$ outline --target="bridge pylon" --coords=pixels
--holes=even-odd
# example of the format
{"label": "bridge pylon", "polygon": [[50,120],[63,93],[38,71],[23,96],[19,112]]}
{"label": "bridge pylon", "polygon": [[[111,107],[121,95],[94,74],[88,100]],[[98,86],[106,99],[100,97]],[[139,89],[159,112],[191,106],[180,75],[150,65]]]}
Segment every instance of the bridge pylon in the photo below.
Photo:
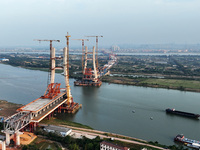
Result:
{"label": "bridge pylon", "polygon": [[[20,108],[16,110],[18,112],[4,120],[4,129],[3,131],[6,135],[6,145],[9,145],[11,136],[12,135],[14,134],[14,140],[16,144],[16,145],[20,145],[20,135],[25,128],[29,125],[29,132],[33,132],[39,122],[45,118],[49,118],[56,112],[60,113],[63,112],[70,113],[74,113],[83,105],[73,102],[73,98],[71,92],[69,82],[69,34],[66,36],[67,40],[67,48],[64,48],[63,52],[63,66],[61,67],[57,67],[56,64],[56,59],[61,59],[62,57],[56,57],[55,51],[55,47],[54,49],[50,43],[50,68],[51,72],[50,81],[51,82],[48,86],[46,91],[43,96],[42,96],[26,105],[25,105]],[[58,69],[64,69],[65,84],[65,88],[60,88],[61,84],[62,83],[55,83],[55,70]],[[51,44],[52,40],[44,40],[46,41],[50,41]]]}

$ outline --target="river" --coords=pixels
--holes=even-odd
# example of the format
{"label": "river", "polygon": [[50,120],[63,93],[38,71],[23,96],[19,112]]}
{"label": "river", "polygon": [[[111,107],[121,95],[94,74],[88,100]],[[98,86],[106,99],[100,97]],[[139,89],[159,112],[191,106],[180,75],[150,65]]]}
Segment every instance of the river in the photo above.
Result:
{"label": "river", "polygon": [[[110,132],[121,134],[142,139],[149,141],[157,141],[162,144],[170,145],[174,145],[173,138],[178,134],[183,133],[186,137],[198,140],[200,140],[200,120],[195,120],[188,118],[165,114],[165,108],[175,108],[178,110],[186,111],[200,114],[200,93],[190,92],[186,92],[175,90],[140,87],[103,83],[101,87],[98,88],[94,87],[75,87],[73,84],[74,79],[70,79],[70,83],[73,97],[75,102],[82,104],[84,106],[74,115],[61,114],[64,119],[88,125],[95,129]],[[0,98],[12,102],[22,104],[26,104],[39,97],[44,94],[47,84],[47,79],[48,73],[40,71],[24,69],[19,67],[13,67],[8,65],[0,64]],[[61,83],[61,86],[64,87],[64,78],[61,74],[56,74],[56,82]],[[135,113],[132,112],[134,109]]]}

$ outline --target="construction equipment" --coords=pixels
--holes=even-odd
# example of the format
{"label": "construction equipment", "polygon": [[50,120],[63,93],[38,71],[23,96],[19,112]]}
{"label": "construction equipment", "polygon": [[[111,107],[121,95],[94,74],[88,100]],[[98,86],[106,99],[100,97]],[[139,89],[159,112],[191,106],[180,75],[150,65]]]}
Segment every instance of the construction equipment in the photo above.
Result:
{"label": "construction equipment", "polygon": [[[67,96],[68,101],[66,102],[71,103],[72,103],[73,99],[71,93],[69,82],[69,37],[71,37],[71,35],[69,35],[68,31],[66,37],[65,35],[67,42],[67,48],[68,49],[64,48],[64,55],[66,55],[62,57],[67,57],[67,62],[64,63],[64,65],[67,67],[64,67],[64,73],[66,86]],[[67,63],[67,66],[66,64]]]}
{"label": "construction equipment", "polygon": [[[76,80],[74,83],[74,85],[79,86],[99,86],[97,87],[101,86],[102,82],[99,79],[99,74],[100,76],[98,69],[97,71],[95,60],[96,60],[95,57],[95,47],[93,47],[93,52],[88,52],[87,45],[85,48],[85,57],[84,70],[82,80]],[[92,62],[93,66],[93,71],[92,68],[87,68],[87,62],[88,60],[92,60],[93,64]],[[88,58],[88,54],[92,54],[92,58]]]}
{"label": "construction equipment", "polygon": [[82,42],[82,73],[84,73],[84,57],[85,53],[84,50],[84,41],[89,41],[89,39],[71,39],[74,40],[81,40]]}
{"label": "construction equipment", "polygon": [[53,41],[56,42],[60,42],[60,40],[50,40],[44,39],[45,40],[38,39],[34,39],[34,41],[40,41],[38,42],[45,41],[49,41],[50,43],[50,51],[52,48],[52,43]]}
{"label": "construction equipment", "polygon": [[52,99],[57,96],[60,92],[60,87],[61,83],[53,83],[49,84],[45,93],[42,97],[41,95],[41,98],[46,99]]}
{"label": "construction equipment", "polygon": [[96,58],[96,62],[97,70],[99,68],[98,63],[98,37],[104,37],[102,35],[100,36],[84,36],[87,37],[96,37],[96,52],[97,56]]}
{"label": "construction equipment", "polygon": [[[66,39],[67,37],[67,46],[68,48],[65,47],[63,51],[63,68],[64,70],[66,89],[60,88],[61,83],[54,83],[56,65],[55,64],[55,48],[52,47],[52,43],[53,41],[60,42],[59,40],[36,40],[39,41],[50,41],[50,54],[51,52],[50,59],[51,66],[50,68],[52,72],[51,81],[51,82],[48,86],[46,91],[43,96],[39,97],[41,98],[36,99],[28,104],[21,107],[21,108],[17,109],[18,112],[11,116],[7,118],[3,121],[4,125],[4,129],[3,131],[6,135],[6,142],[3,143],[5,148],[5,144],[8,145],[10,144],[10,140],[11,138],[15,141],[17,146],[20,145],[20,134],[23,134],[23,131],[29,128],[29,131],[32,132],[35,130],[38,125],[39,122],[45,118],[49,118],[53,117],[54,112],[61,113],[61,111],[65,113],[65,112],[70,113],[75,113],[78,109],[82,107],[82,105],[74,102],[71,93],[69,83],[69,39],[70,35],[67,34]],[[13,136],[10,135],[15,135]]]}
{"label": "construction equipment", "polygon": [[49,79],[51,83],[54,83],[55,73],[55,58],[56,60],[55,55],[55,48],[52,47],[52,42],[60,42],[60,40],[51,40],[43,39],[45,40],[38,39],[34,39],[34,41],[40,41],[38,42],[45,41],[49,41],[50,43],[50,60],[52,59],[54,61],[50,61],[49,71],[47,82],[47,87],[49,84]]}

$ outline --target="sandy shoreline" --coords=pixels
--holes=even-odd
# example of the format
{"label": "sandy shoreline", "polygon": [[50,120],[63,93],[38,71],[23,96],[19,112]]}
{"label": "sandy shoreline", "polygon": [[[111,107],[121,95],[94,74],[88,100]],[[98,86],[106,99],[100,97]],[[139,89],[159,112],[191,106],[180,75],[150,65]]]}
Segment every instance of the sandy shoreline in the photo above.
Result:
{"label": "sandy shoreline", "polygon": [[17,104],[9,102],[5,100],[0,100],[0,116],[7,117],[12,115],[17,112],[16,111],[16,110],[24,105],[21,104]]}

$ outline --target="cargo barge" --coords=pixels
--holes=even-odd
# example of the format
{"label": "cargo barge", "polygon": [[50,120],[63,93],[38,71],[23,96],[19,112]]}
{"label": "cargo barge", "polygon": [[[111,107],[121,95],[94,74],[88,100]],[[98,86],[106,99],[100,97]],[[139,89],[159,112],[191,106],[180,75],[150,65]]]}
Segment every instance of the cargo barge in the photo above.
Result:
{"label": "cargo barge", "polygon": [[199,119],[200,115],[198,114],[191,113],[180,111],[176,111],[178,110],[168,108],[167,110],[166,108],[166,113],[169,113],[178,115],[192,118]]}
{"label": "cargo barge", "polygon": [[174,139],[174,141],[180,142],[185,144],[186,146],[196,149],[200,149],[200,141],[190,139],[186,138],[185,138],[183,134],[181,134],[177,135]]}

